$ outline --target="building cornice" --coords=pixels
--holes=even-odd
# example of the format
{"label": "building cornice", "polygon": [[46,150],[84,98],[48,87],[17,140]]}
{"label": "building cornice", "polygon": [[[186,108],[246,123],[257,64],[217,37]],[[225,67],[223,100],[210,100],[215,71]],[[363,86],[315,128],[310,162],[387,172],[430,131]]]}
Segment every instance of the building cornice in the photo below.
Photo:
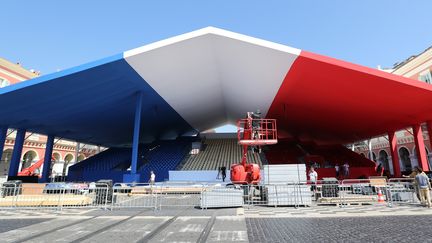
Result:
{"label": "building cornice", "polygon": [[0,57],[0,67],[13,74],[21,77],[21,79],[25,79],[24,80],[33,78],[38,76],[37,74],[30,71],[24,68],[17,64],[11,62],[7,60]]}
{"label": "building cornice", "polygon": [[429,63],[431,61],[432,57],[432,48],[427,49],[427,50],[413,58],[413,59],[408,61],[400,66],[395,68],[392,73],[395,74],[403,76],[410,77],[415,74],[422,71],[430,66]]}

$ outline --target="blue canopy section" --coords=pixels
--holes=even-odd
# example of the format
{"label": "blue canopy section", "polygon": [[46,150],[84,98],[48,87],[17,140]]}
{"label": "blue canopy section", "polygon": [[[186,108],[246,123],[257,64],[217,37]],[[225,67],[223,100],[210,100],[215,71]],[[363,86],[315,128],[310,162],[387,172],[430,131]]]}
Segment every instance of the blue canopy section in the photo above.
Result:
{"label": "blue canopy section", "polygon": [[123,59],[123,54],[121,54],[52,74],[33,79],[0,89],[0,103],[2,107],[0,111],[0,126],[7,126],[11,128],[23,128],[29,131],[77,141],[105,146],[129,146],[132,142],[136,98],[137,92],[143,92],[144,96],[142,107],[140,142],[148,142],[163,138],[174,138],[185,133],[193,132],[193,128]]}

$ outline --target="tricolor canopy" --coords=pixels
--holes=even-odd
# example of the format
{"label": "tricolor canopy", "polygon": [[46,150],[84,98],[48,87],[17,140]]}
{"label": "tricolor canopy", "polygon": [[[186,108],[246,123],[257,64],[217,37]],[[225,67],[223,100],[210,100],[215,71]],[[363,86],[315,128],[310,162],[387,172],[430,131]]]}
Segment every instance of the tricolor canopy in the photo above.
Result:
{"label": "tricolor canopy", "polygon": [[140,142],[148,142],[158,139],[171,139],[186,134],[196,133],[228,123],[235,124],[236,120],[244,117],[247,111],[259,110],[268,118],[278,119],[279,136],[323,144],[348,143],[378,135],[432,119],[432,87],[428,84],[286,46],[215,28],[209,27],[154,43],[107,58],[0,89],[0,125],[15,128],[24,128],[29,131],[57,136],[82,142],[110,146],[129,145],[132,140],[136,97],[139,92],[143,93]]}

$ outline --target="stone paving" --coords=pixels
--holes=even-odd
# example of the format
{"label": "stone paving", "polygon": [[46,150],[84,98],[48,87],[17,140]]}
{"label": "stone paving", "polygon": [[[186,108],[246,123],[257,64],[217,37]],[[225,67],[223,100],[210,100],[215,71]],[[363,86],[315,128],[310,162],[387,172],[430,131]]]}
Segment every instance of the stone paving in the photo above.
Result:
{"label": "stone paving", "polygon": [[[177,207],[159,211],[154,211],[149,209],[117,210],[113,211],[95,210],[82,210],[44,211],[33,211],[29,210],[17,211],[0,211],[0,229],[5,225],[11,225],[4,232],[0,233],[0,242],[124,242],[248,242],[247,230],[244,216],[238,214],[243,210],[233,209],[202,210],[193,208],[182,208]],[[17,218],[22,221],[17,222]],[[34,220],[39,217],[39,221]]]}
{"label": "stone paving", "polygon": [[66,209],[61,211],[51,210],[38,211],[26,210],[0,211],[0,242],[165,242],[390,242],[398,242],[413,241],[432,242],[432,210],[412,205],[400,206],[390,208],[384,205],[370,205],[366,206],[351,206],[342,208],[333,206],[320,206],[299,208],[287,207],[261,207],[203,210],[191,207],[173,207],[155,211],[151,209],[108,210],[90,209]]}
{"label": "stone paving", "polygon": [[253,217],[256,218],[261,217],[266,218],[279,217],[284,218],[299,217],[303,218],[308,217],[361,217],[372,216],[415,215],[431,215],[432,219],[432,209],[427,208],[419,205],[402,205],[394,207],[388,207],[385,205],[380,205],[376,204],[374,205],[352,206],[339,207],[337,206],[325,206],[303,207],[293,208],[295,207],[280,207],[276,208],[272,207],[254,207],[245,209],[245,213],[249,218]]}
{"label": "stone paving", "polygon": [[432,242],[432,223],[430,215],[424,216],[416,215],[418,216],[394,216],[372,217],[346,217],[342,218],[336,217],[314,218],[247,218],[246,220],[250,242],[356,242]]}

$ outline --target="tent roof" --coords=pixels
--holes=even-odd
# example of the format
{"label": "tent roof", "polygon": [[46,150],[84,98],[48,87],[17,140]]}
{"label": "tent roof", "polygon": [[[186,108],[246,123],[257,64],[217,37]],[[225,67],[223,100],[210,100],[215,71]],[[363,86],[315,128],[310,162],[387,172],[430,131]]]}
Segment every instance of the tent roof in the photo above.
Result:
{"label": "tent roof", "polygon": [[157,139],[168,139],[209,129],[228,123],[234,124],[237,119],[244,117],[246,112],[258,109],[269,118],[278,118],[279,136],[323,143],[340,143],[351,142],[370,137],[432,119],[432,87],[424,83],[274,43],[215,28],[210,27],[154,43],[94,62],[13,85],[0,90],[0,124],[15,128],[24,128],[34,132],[53,135],[82,142],[111,146],[131,144],[136,93],[144,92],[140,141],[147,142]]}

